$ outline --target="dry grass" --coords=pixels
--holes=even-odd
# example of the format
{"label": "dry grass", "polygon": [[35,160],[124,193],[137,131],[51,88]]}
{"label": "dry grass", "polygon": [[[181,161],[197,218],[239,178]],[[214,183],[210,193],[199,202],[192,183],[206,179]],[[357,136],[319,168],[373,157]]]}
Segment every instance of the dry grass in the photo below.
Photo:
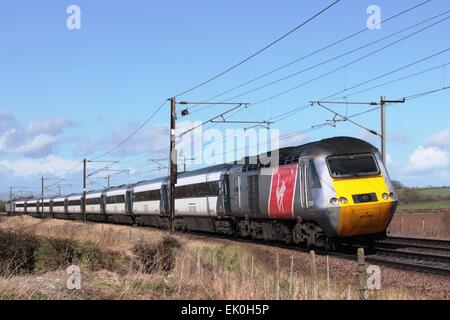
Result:
{"label": "dry grass", "polygon": [[[311,261],[308,254],[253,244],[240,244],[227,240],[213,240],[208,237],[188,235],[178,235],[168,238],[166,232],[156,230],[113,225],[88,224],[58,220],[40,220],[28,217],[1,217],[0,222],[0,230],[18,232],[53,239],[64,239],[83,248],[87,247],[92,250],[125,257],[121,259],[115,259],[113,264],[101,264],[96,267],[81,261],[82,279],[82,289],[73,291],[66,288],[65,260],[59,263],[59,268],[48,268],[46,272],[9,275],[0,278],[0,299],[205,299],[357,299],[356,262],[343,262],[339,259],[330,258],[331,272],[330,280],[327,281],[326,257],[317,257],[317,277],[313,279]],[[427,287],[428,296],[416,288],[400,288],[395,284],[386,286],[380,291],[371,293],[369,299],[399,299],[448,298],[448,292],[432,291]],[[390,283],[389,277],[385,282]]]}

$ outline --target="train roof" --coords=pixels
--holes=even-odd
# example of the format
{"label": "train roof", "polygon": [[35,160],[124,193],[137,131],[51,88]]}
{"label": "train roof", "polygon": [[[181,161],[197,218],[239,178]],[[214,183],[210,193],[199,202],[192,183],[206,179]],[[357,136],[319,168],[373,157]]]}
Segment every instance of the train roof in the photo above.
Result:
{"label": "train roof", "polygon": [[230,167],[230,164],[218,164],[220,165],[216,165],[198,169],[197,170],[189,171],[178,173],[178,178],[188,177],[198,175],[216,172],[224,171]]}
{"label": "train roof", "polygon": [[280,153],[280,164],[284,164],[298,162],[299,157],[306,156],[315,156],[319,155],[328,156],[332,156],[367,153],[372,153],[377,150],[373,145],[361,139],[350,137],[334,137],[305,144],[307,145],[300,146],[286,152]]}
{"label": "train roof", "polygon": [[104,190],[102,188],[101,190],[99,189],[97,190],[91,190],[87,192],[86,191],[86,195],[101,193],[103,193]]}
{"label": "train roof", "polygon": [[[182,178],[215,172],[225,171],[237,165],[241,166],[243,171],[249,171],[265,166],[260,163],[261,156],[270,156],[275,152],[279,152],[279,165],[283,165],[293,163],[297,163],[301,157],[308,156],[319,156],[342,155],[368,153],[373,153],[378,149],[366,141],[352,137],[339,136],[320,140],[297,146],[293,146],[282,148],[255,156],[245,157],[238,161],[206,167],[191,171],[182,172],[178,173],[178,178]],[[100,193],[128,189],[143,185],[167,181],[168,177],[164,176],[148,180],[144,180],[133,184],[126,184],[112,187],[101,190],[95,190],[87,192],[87,194]],[[71,195],[53,197],[52,199],[73,197],[76,196],[82,196],[82,193],[69,194]]]}
{"label": "train roof", "polygon": [[158,177],[160,178],[156,178],[148,180],[143,180],[136,183],[130,185],[130,188],[138,187],[139,186],[151,184],[158,183],[162,183],[168,178],[166,177]]}
{"label": "train roof", "polygon": [[279,165],[283,165],[293,163],[297,163],[301,157],[308,156],[316,156],[321,155],[323,156],[338,155],[359,154],[364,153],[373,152],[377,150],[373,145],[361,139],[350,137],[333,137],[297,146],[293,146],[282,148],[255,156],[251,156],[243,158],[239,161],[235,161],[234,164],[243,164],[243,171],[255,170],[256,169],[263,166],[260,162],[260,157],[269,157],[278,151],[279,157]]}
{"label": "train roof", "polygon": [[103,192],[107,192],[119,190],[123,190],[128,189],[129,185],[125,184],[117,186],[114,186],[109,188],[105,188],[103,191]]}

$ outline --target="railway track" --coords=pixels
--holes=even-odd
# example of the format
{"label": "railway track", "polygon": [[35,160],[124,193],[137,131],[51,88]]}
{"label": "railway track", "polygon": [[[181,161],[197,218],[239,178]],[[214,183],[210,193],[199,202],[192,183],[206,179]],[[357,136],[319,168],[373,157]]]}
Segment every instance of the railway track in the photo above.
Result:
{"label": "railway track", "polygon": [[450,276],[450,241],[444,240],[416,238],[396,237],[388,237],[386,240],[378,242],[374,247],[369,249],[373,254],[368,255],[366,259],[368,262],[381,264],[404,269]]}
{"label": "railway track", "polygon": [[383,245],[388,245],[400,247],[427,249],[446,251],[450,252],[450,240],[431,239],[421,238],[394,237],[389,237],[383,241]]}

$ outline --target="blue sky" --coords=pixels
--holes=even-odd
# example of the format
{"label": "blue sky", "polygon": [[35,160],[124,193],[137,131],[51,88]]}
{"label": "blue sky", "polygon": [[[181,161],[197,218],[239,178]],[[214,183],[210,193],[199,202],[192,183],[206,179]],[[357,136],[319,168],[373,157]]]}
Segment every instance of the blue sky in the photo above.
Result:
{"label": "blue sky", "polygon": [[[253,53],[328,5],[332,1],[184,1],[18,1],[1,1],[0,9],[0,192],[6,192],[10,186],[30,186],[30,192],[39,192],[38,179],[43,175],[49,179],[48,184],[56,183],[55,177],[65,177],[64,183],[73,185],[64,192],[81,190],[81,166],[69,171],[85,157],[92,158],[114,147],[154,111],[163,100],[205,80]],[[388,165],[391,177],[411,186],[450,185],[450,90],[444,90],[388,108]],[[180,98],[189,101],[201,101],[316,50],[366,27],[368,5],[379,5],[382,20],[423,1],[362,1],[342,0],[336,6],[277,44],[230,73]],[[238,120],[265,120],[312,100],[316,100],[449,48],[450,18],[360,61],[291,92],[244,110],[232,119]],[[223,100],[282,77],[307,68],[384,37],[444,12],[450,8],[447,0],[435,0],[384,24],[378,30],[370,30],[219,98]],[[156,151],[166,148],[168,141],[167,129],[169,108],[167,104],[148,126],[120,149],[102,159],[122,160],[115,168],[130,169],[132,175],[123,174],[112,176],[111,184],[128,183],[164,174],[164,170],[148,172],[155,168],[147,159],[167,157],[165,153]],[[253,93],[239,97],[239,101],[252,103],[271,96],[339,67],[446,17],[448,13],[429,22],[358,51]],[[350,97],[348,101],[377,101],[381,95],[394,99],[450,85],[449,65]],[[349,123],[339,123],[336,128],[327,127],[297,136],[285,143],[296,144],[332,136],[345,135],[360,137],[378,145],[378,138]],[[315,106],[273,125],[283,134],[293,133],[323,122],[333,116]],[[363,89],[450,62],[450,51],[437,56],[358,88]],[[74,4],[81,8],[81,30],[70,30],[66,27],[67,7]],[[366,126],[379,131],[379,112],[373,112],[354,119]],[[226,109],[219,106],[189,116],[190,121],[205,120]],[[369,109],[365,106],[348,106],[348,114]],[[88,188],[97,188],[106,182],[99,176]],[[238,128],[238,125],[217,125],[217,129]],[[333,106],[337,111],[346,113],[346,106]],[[101,165],[91,164],[90,171]]]}

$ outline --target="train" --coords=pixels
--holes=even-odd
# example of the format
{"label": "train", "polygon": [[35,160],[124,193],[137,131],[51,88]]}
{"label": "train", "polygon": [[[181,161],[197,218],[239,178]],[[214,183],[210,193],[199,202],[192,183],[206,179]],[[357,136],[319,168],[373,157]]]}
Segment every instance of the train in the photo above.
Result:
{"label": "train", "polygon": [[245,158],[238,162],[228,163],[186,172],[179,173],[175,189],[175,219],[171,220],[170,209],[169,176],[132,184],[87,192],[85,201],[83,193],[40,199],[11,201],[7,206],[11,214],[25,214],[42,218],[53,218],[127,224],[168,229],[172,222],[177,231],[198,231],[257,240],[280,241],[301,246],[332,250],[339,244],[351,241],[365,241],[369,244],[386,237],[386,231],[398,205],[398,198],[378,148],[365,141],[351,137],[333,137],[296,146],[277,149],[278,159],[276,164],[266,165],[259,156]]}

